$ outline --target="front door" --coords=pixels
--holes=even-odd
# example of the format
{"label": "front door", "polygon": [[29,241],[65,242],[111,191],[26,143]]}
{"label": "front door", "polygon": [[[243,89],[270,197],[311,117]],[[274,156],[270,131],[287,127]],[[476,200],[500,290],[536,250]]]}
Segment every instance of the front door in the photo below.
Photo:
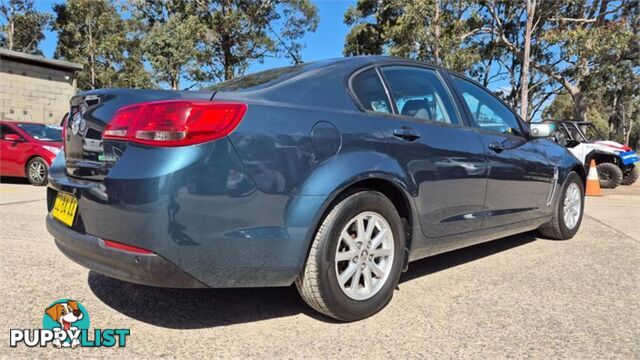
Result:
{"label": "front door", "polygon": [[23,141],[17,141],[5,140],[5,135],[17,135],[23,138],[20,134],[11,127],[7,125],[0,125],[0,174],[6,176],[24,176],[25,172],[22,161],[25,156],[22,151],[29,145]]}
{"label": "front door", "polygon": [[550,192],[553,186],[554,171],[545,154],[536,143],[541,140],[527,139],[517,116],[499,100],[482,88],[464,79],[453,76],[453,83],[466,105],[471,119],[482,141],[488,161],[489,172],[485,205],[486,210],[484,227],[488,228],[509,224],[541,217],[548,213],[547,209]]}

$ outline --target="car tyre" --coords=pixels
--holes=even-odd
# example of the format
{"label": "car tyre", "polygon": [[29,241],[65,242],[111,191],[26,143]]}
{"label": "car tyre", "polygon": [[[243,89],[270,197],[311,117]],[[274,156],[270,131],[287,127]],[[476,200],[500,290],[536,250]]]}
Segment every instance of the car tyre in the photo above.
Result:
{"label": "car tyre", "polygon": [[[539,228],[538,231],[545,237],[558,240],[566,240],[572,238],[577,232],[582,222],[584,207],[584,183],[578,174],[574,172],[570,172],[567,177],[561,191],[552,220]],[[578,201],[577,205],[574,201]]]}
{"label": "car tyre", "polygon": [[633,166],[630,171],[625,174],[621,182],[621,185],[631,185],[635,183],[638,179],[640,176],[640,171],[639,171],[637,166]]}
{"label": "car tyre", "polygon": [[27,178],[30,183],[35,186],[43,186],[47,184],[49,167],[46,161],[39,157],[35,157],[28,162],[26,168],[26,172]]}
{"label": "car tyre", "polygon": [[596,167],[600,181],[600,188],[607,188],[611,189],[615,188],[621,184],[623,178],[623,174],[621,169],[616,165],[612,163],[599,163]]}
{"label": "car tyre", "polygon": [[[296,283],[298,291],[306,303],[319,312],[341,321],[355,321],[371,316],[383,308],[391,299],[400,277],[405,254],[405,237],[402,220],[391,201],[380,192],[361,190],[339,199],[324,218],[316,233],[304,268]],[[337,276],[345,279],[355,265],[355,274],[343,284]],[[385,272],[374,272],[371,262],[379,261],[376,270],[385,269]],[[373,257],[383,252],[388,255],[392,251],[392,256]],[[372,242],[374,246],[367,255],[366,249]],[[369,234],[370,241],[366,240],[372,223],[374,227]],[[378,235],[385,238],[376,242]],[[350,234],[351,240],[343,236]],[[356,253],[353,259],[348,255]],[[347,256],[350,260],[340,260]],[[360,228],[360,219],[364,219]],[[359,236],[360,229],[365,230]]]}

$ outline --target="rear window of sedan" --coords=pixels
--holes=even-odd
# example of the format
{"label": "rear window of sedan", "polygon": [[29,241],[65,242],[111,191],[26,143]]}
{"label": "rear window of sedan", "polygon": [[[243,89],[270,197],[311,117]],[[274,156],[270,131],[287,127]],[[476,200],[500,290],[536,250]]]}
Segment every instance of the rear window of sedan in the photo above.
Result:
{"label": "rear window of sedan", "polygon": [[206,88],[203,90],[224,91],[242,91],[255,90],[267,87],[273,84],[281,82],[294,76],[302,72],[302,71],[312,63],[307,63],[288,67],[284,67],[260,72],[228,80]]}
{"label": "rear window of sedan", "polygon": [[392,109],[389,103],[386,93],[378,75],[374,69],[371,69],[364,71],[353,78],[352,87],[354,93],[363,107],[367,110],[384,113],[391,113]]}

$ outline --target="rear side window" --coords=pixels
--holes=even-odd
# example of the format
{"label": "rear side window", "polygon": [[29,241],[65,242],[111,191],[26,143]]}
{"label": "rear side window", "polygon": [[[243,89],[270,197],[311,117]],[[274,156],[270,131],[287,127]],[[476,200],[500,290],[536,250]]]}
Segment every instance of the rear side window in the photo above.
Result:
{"label": "rear side window", "polygon": [[435,70],[423,68],[406,66],[390,66],[381,68],[389,86],[394,101],[400,114],[406,116],[414,117],[426,121],[450,124],[459,124],[454,105],[448,92]]}
{"label": "rear side window", "polygon": [[364,108],[367,110],[384,113],[391,113],[392,111],[386,93],[378,75],[374,69],[369,69],[357,75],[352,81],[352,88],[357,98]]}
{"label": "rear side window", "polygon": [[454,76],[453,81],[455,86],[462,96],[467,106],[475,121],[477,127],[483,130],[495,132],[503,134],[510,134],[522,136],[522,131],[518,120],[512,111],[486,90],[468,81]]}

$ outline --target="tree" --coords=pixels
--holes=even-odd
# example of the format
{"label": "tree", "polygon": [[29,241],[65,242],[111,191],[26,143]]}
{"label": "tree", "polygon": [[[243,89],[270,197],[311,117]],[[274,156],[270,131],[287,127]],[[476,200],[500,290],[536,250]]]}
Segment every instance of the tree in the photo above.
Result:
{"label": "tree", "polygon": [[252,62],[261,62],[268,56],[283,56],[290,59],[294,64],[302,61],[300,54],[303,45],[301,41],[305,34],[316,30],[318,22],[317,8],[308,0],[274,0],[270,1],[248,0],[218,0],[206,1],[197,1],[196,14],[203,24],[206,32],[203,40],[200,44],[198,59],[202,67],[193,72],[196,81],[212,82],[218,80],[227,80],[244,73]]}
{"label": "tree", "polygon": [[39,12],[34,9],[34,0],[0,0],[0,18],[4,24],[0,26],[0,46],[11,50],[35,54],[41,54],[39,47],[40,42],[44,39],[44,31],[51,21],[51,16],[45,13]]}
{"label": "tree", "polygon": [[171,16],[166,22],[157,22],[153,24],[142,42],[142,46],[147,58],[154,70],[154,76],[158,81],[167,83],[172,89],[176,90],[180,89],[180,84],[182,79],[186,73],[190,73],[196,70],[196,61],[198,39],[203,33],[199,21],[195,16],[191,16],[184,18]]}
{"label": "tree", "polygon": [[608,120],[610,138],[619,138],[621,142],[628,145],[630,142],[630,137],[634,127],[640,117],[640,73],[638,70],[638,64],[631,61],[625,61],[618,64],[607,72],[606,81],[602,83],[604,87],[604,98],[610,106],[611,110]]}
{"label": "tree", "polygon": [[195,15],[195,1],[189,0],[167,0],[159,1],[129,0],[127,5],[133,17],[139,21],[141,38],[141,49],[153,69],[154,77],[158,82],[167,84],[170,88],[178,90],[182,81],[191,77],[191,73],[196,70],[196,58],[198,51],[198,45],[204,35],[201,22]]}
{"label": "tree", "polygon": [[139,49],[139,40],[134,32],[136,24],[134,20],[125,21],[116,7],[107,0],[71,0],[66,3],[54,5],[53,9],[56,15],[53,25],[53,29],[58,32],[58,41],[54,57],[83,64],[84,68],[78,75],[78,86],[82,89],[91,89],[109,87],[151,87],[152,83],[149,76],[142,63],[141,53]]}
{"label": "tree", "polygon": [[535,12],[537,4],[537,0],[526,0],[526,23],[523,53],[521,77],[521,97],[520,112],[522,118],[528,120],[528,113],[529,103],[528,98],[529,90],[529,77],[530,75],[529,68],[531,52],[531,40],[534,29]]}
{"label": "tree", "polygon": [[463,71],[468,69],[479,60],[478,52],[471,41],[472,37],[483,30],[476,13],[479,7],[471,1],[425,0],[407,1],[389,1],[359,0],[355,6],[348,9],[345,15],[345,23],[352,26],[346,38],[344,53],[349,55],[380,54],[387,51],[393,55],[441,64],[454,70]]}
{"label": "tree", "polygon": [[385,50],[386,41],[385,30],[394,27],[402,13],[402,8],[395,6],[394,0],[358,0],[355,6],[349,7],[344,16],[344,23],[351,27],[349,32],[346,36],[343,52],[345,56],[372,55],[377,55],[382,54]]}
{"label": "tree", "polygon": [[529,56],[525,56],[523,48],[513,42],[507,37],[497,9],[500,4],[497,0],[491,0],[486,3],[488,9],[496,23],[493,31],[498,34],[498,40],[501,45],[522,59],[527,59],[531,67],[562,86],[572,99],[574,106],[574,118],[582,120],[586,118],[588,101],[583,91],[589,82],[589,78],[606,64],[615,63],[626,58],[635,51],[630,45],[633,36],[624,14],[637,5],[635,0],[628,0],[614,3],[607,0],[579,0],[564,2],[551,2],[540,8],[545,14],[533,13],[536,17],[532,24],[532,32],[539,31],[534,37],[543,56],[539,59],[533,59]]}
{"label": "tree", "polygon": [[518,2],[495,0],[485,0],[483,13],[485,26],[490,29],[479,36],[490,37],[495,47],[499,48],[497,62],[507,69],[507,76],[511,85],[511,91],[503,97],[515,108],[518,109],[522,118],[529,122],[546,105],[548,100],[559,92],[559,87],[553,79],[538,71],[531,71],[531,63],[544,63],[548,61],[550,52],[549,45],[540,40],[548,29],[548,19],[557,14],[559,2],[548,2],[539,7],[537,1],[529,0]]}

